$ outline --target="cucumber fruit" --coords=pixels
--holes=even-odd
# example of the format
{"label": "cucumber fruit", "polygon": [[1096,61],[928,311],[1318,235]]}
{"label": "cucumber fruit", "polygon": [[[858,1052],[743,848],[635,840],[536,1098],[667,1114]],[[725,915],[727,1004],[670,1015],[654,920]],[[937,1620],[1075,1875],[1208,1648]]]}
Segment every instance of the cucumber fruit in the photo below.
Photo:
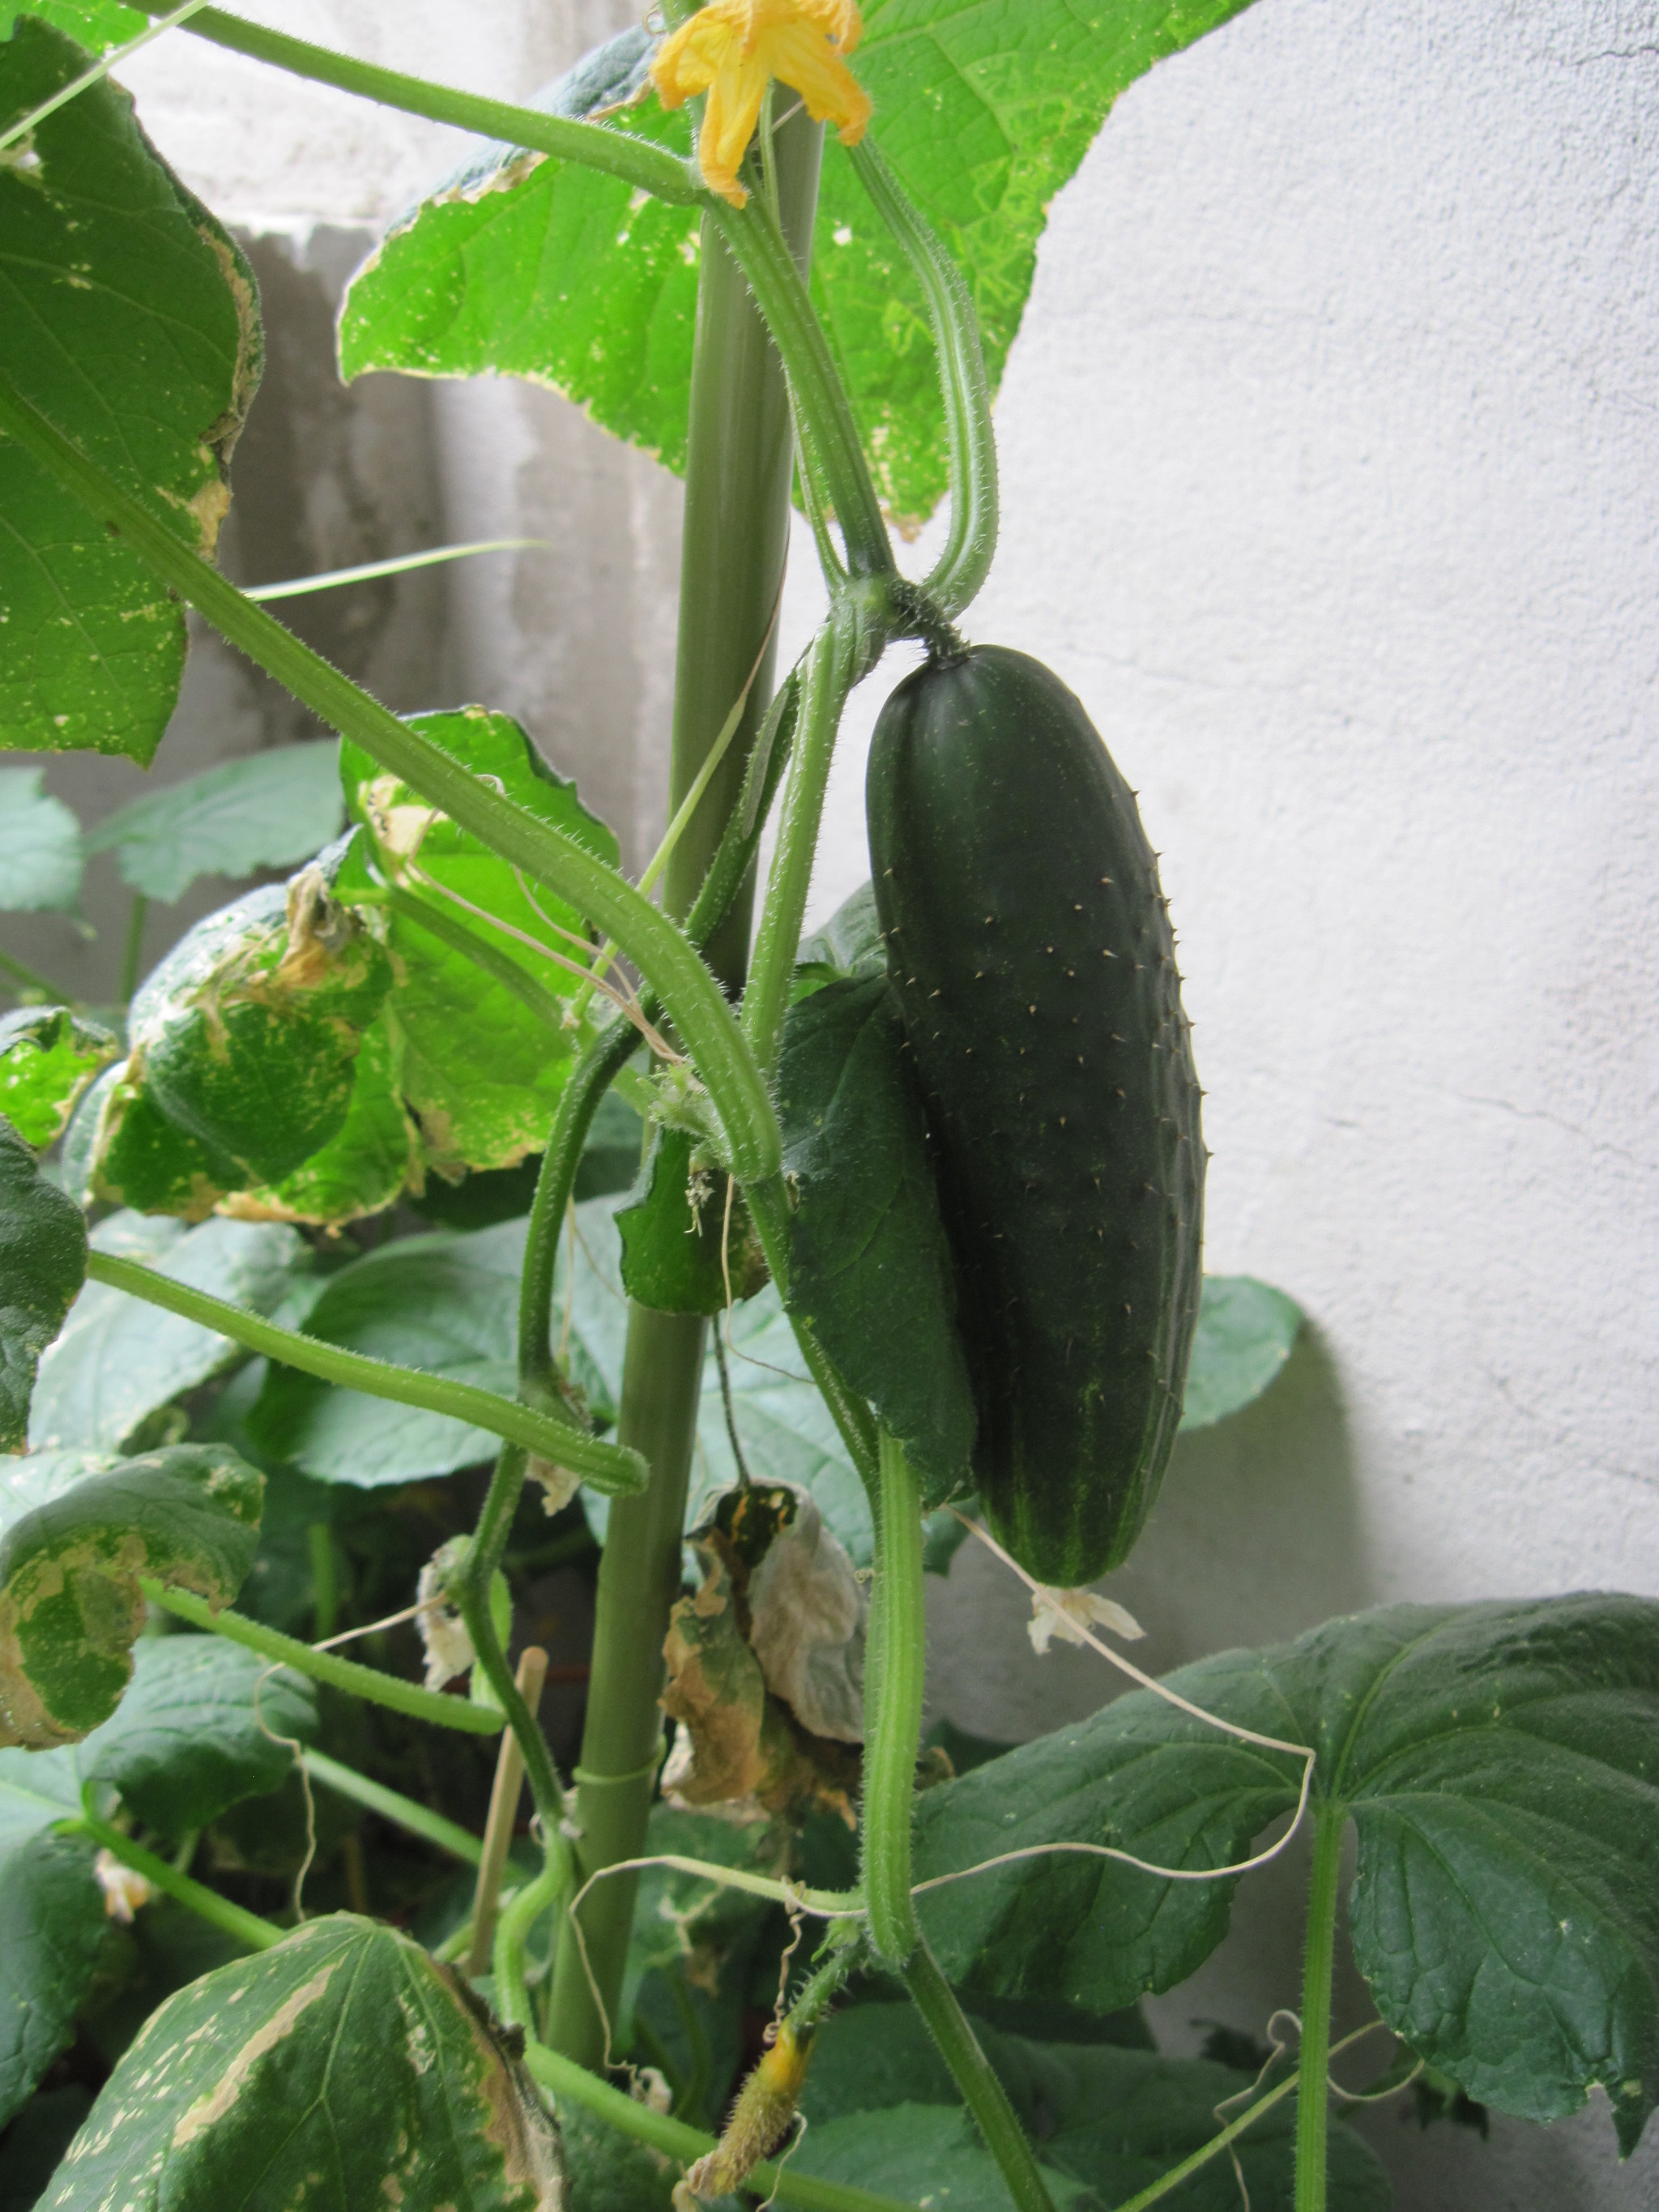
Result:
{"label": "cucumber fruit", "polygon": [[1127,1556],[1149,1512],[1176,1435],[1201,1287],[1202,1146],[1200,1101],[1166,906],[1134,799],[1077,698],[1041,663],[1002,647],[931,662],[899,684],[880,714],[870,752],[866,797],[873,885],[890,972],[926,1100],[981,1418],[974,1471],[994,1532],[1030,1574],[1058,1587],[1092,1581]]}

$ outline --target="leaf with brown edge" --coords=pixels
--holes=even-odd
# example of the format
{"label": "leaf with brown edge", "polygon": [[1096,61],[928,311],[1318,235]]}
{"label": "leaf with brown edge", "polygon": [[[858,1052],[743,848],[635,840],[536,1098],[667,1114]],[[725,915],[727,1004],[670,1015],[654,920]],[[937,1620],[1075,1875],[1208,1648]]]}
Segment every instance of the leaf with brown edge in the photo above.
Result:
{"label": "leaf with brown edge", "polygon": [[26,1443],[30,1400],[40,1357],[56,1335],[84,1279],[88,1239],[82,1216],[71,1200],[40,1174],[33,1151],[6,1119],[0,1118],[0,1451],[19,1451]]}
{"label": "leaf with brown edge", "polygon": [[371,2204],[416,2212],[557,2212],[565,2197],[559,2139],[523,2069],[461,1979],[392,1929],[343,1913],[309,1923],[276,1947],[201,1977],[155,2012],[120,2062],[64,2157],[40,2211],[84,2212],[117,2202],[129,2212],[161,2212],[161,2207],[236,2205],[255,2212],[304,2203],[309,2212],[362,2212]]}
{"label": "leaf with brown edge", "polygon": [[52,1144],[64,1127],[84,1090],[120,1050],[115,1036],[100,1024],[80,1018],[66,1007],[21,1007],[0,1018],[0,1109],[29,1145],[39,1149]]}
{"label": "leaf with brown edge", "polygon": [[89,1476],[13,1522],[0,1538],[0,1744],[40,1749],[81,1740],[112,1714],[131,1677],[133,1645],[145,1622],[144,1577],[193,1591],[216,1609],[234,1598],[253,1561],[263,1504],[264,1477],[224,1446],[180,1445],[124,1461],[107,1473]]}

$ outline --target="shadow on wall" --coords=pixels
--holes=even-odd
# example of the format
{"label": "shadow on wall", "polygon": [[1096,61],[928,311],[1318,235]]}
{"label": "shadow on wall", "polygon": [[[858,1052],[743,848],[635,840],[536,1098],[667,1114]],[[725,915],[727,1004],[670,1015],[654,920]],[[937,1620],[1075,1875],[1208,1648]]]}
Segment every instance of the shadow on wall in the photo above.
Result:
{"label": "shadow on wall", "polygon": [[[1237,1416],[1179,1440],[1146,1532],[1127,1565],[1101,1586],[1133,1613],[1147,1633],[1131,1656],[1156,1674],[1219,1649],[1284,1641],[1324,1620],[1375,1601],[1364,1570],[1353,1460],[1338,1374],[1325,1340],[1306,1322],[1284,1370],[1262,1397]],[[1026,1635],[1030,1604],[1023,1586],[983,1547],[970,1540],[957,1553],[948,1582],[929,1581],[931,1710],[975,1734],[1006,1741],[1024,1740],[1091,1713],[1128,1686],[1095,1653],[1056,1644],[1039,1660]]]}

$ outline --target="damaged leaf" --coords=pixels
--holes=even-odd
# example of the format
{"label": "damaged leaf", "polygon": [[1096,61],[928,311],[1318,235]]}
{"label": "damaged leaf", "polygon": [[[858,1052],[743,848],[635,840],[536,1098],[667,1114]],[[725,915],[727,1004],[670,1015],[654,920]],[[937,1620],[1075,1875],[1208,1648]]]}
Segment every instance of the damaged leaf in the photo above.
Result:
{"label": "damaged leaf", "polygon": [[402,1097],[403,1038],[385,1009],[364,1034],[353,1067],[352,1085],[343,1124],[331,1139],[277,1183],[228,1195],[222,1209],[241,1218],[266,1218],[331,1226],[381,1212],[406,1190],[418,1196],[423,1183],[418,1134]]}
{"label": "damaged leaf", "polygon": [[52,1144],[65,1126],[83,1091],[120,1051],[116,1037],[100,1024],[75,1015],[65,1008],[22,1007],[0,1018],[0,1111],[30,1146],[40,1151]]}
{"label": "damaged leaf", "polygon": [[77,1741],[109,1717],[132,1674],[131,1648],[147,1617],[140,1578],[149,1577],[193,1591],[217,1608],[236,1595],[257,1549],[264,1478],[223,1446],[180,1445],[125,1461],[107,1473],[89,1475],[11,1523],[0,1536],[0,1743],[37,1749]]}
{"label": "damaged leaf", "polygon": [[[67,2151],[40,2212],[90,2212],[118,2200],[126,2212],[157,2212],[175,2205],[274,2207],[300,2203],[424,2212],[489,2206],[490,2212],[560,2212],[563,2172],[556,2133],[526,2075],[459,1977],[392,1928],[342,1913],[310,1923],[258,1956],[217,1968],[176,1994],[152,2015],[120,2062]],[[374,2054],[368,2067],[339,2064],[341,2051]]]}
{"label": "damaged leaf", "polygon": [[52,2061],[73,2037],[76,2016],[89,1990],[108,1925],[93,1869],[98,1845],[84,1837],[61,1835],[45,1829],[0,1850],[0,2130],[3,2130],[28,2098]]}
{"label": "damaged leaf", "polygon": [[31,1397],[40,1354],[55,1337],[84,1280],[88,1237],[81,1212],[64,1194],[40,1174],[33,1151],[7,1121],[0,1118],[0,1452],[21,1449],[27,1436]]}
{"label": "damaged leaf", "polygon": [[[158,157],[133,118],[131,97],[107,77],[47,117],[0,162],[0,370],[14,387],[190,550],[210,560],[229,499],[227,465],[258,381],[262,354],[254,276],[240,249]],[[176,702],[185,650],[185,608],[144,563],[13,441],[0,440],[0,507],[8,526],[0,560],[0,599],[8,607],[7,650],[0,664],[0,745],[46,750],[93,749],[149,763]],[[22,18],[0,47],[0,130],[18,119],[83,72],[87,53],[43,21]]]}

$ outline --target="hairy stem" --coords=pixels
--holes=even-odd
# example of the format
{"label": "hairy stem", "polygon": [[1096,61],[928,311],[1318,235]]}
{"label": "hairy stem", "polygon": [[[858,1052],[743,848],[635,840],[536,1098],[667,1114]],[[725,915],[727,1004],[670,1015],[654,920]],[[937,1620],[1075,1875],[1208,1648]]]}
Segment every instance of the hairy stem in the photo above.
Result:
{"label": "hairy stem", "polygon": [[290,1330],[202,1292],[143,1264],[94,1249],[88,1256],[88,1277],[206,1326],[252,1351],[341,1387],[456,1418],[577,1470],[596,1487],[623,1495],[644,1487],[644,1463],[626,1450],[588,1436],[568,1417],[556,1418],[473,1385],[399,1366]]}
{"label": "hairy stem", "polygon": [[283,1941],[286,1931],[248,1911],[176,1869],[170,1863],[139,1845],[116,1829],[92,1815],[82,1815],[74,1825],[121,1862],[145,1877],[150,1884],[254,1952],[270,1948]]}
{"label": "hairy stem", "polygon": [[570,1002],[550,991],[501,947],[493,944],[433,901],[394,884],[384,894],[386,904],[395,913],[441,941],[514,994],[528,1011],[562,1039],[568,1037]]}
{"label": "hairy stem", "polygon": [[985,2057],[970,2025],[924,1940],[919,1939],[902,1970],[904,1984],[935,2041],[1020,2212],[1054,2212],[1039,2164],[1006,2093]]}
{"label": "hairy stem", "polygon": [[320,1650],[223,1607],[216,1613],[198,1595],[143,1577],[139,1584],[148,1600],[199,1628],[248,1648],[355,1697],[402,1712],[410,1717],[477,1735],[497,1735],[502,1724],[502,1714],[460,1698],[446,1696],[398,1677]]}
{"label": "hairy stem", "polygon": [[1322,1801],[1313,1810],[1313,1860],[1306,1927],[1295,2157],[1295,2212],[1324,2212],[1327,2197],[1328,2131],[1332,1983],[1341,1843],[1346,1820],[1344,1808]]}
{"label": "hairy stem", "polygon": [[741,1180],[763,1178],[778,1170],[781,1141],[770,1095],[719,985],[680,930],[618,872],[567,835],[517,805],[344,677],[204,562],[60,432],[9,382],[0,378],[0,426],[240,649],[331,727],[362,745],[374,759],[498,854],[549,886],[611,937],[659,992],[714,1103],[733,1168]]}

